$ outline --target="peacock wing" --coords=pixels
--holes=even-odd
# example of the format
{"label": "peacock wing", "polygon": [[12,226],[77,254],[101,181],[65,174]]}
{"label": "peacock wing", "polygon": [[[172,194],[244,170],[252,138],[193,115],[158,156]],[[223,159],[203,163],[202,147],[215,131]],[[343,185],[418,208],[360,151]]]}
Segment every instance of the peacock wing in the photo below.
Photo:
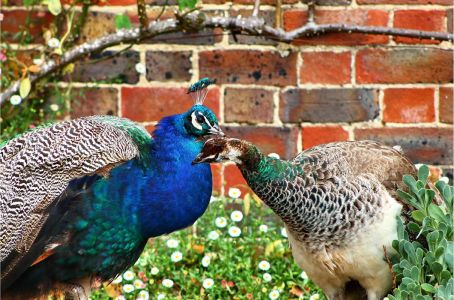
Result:
{"label": "peacock wing", "polygon": [[128,120],[120,118],[107,116],[92,116],[55,124],[26,133],[7,142],[0,150],[0,256],[2,263],[2,278],[7,275],[9,270],[14,269],[15,264],[27,253],[48,217],[49,210],[56,204],[58,197],[67,187],[69,182],[73,179],[96,173],[106,175],[115,166],[143,154],[142,149],[146,143],[151,142],[151,137],[143,128]]}

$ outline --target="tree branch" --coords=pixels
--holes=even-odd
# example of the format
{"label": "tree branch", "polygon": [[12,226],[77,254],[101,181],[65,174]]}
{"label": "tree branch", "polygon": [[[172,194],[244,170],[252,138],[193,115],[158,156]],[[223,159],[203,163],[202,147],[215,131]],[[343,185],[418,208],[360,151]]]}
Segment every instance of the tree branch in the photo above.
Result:
{"label": "tree branch", "polygon": [[253,17],[258,17],[259,10],[260,6],[260,0],[255,0],[254,6],[252,14]]}
{"label": "tree branch", "polygon": [[146,7],[145,0],[137,0],[137,7],[140,24],[140,28],[141,30],[145,30],[148,26],[149,24],[147,15],[146,11]]}
{"label": "tree branch", "polygon": [[[194,31],[196,29],[200,31],[206,28],[222,28],[226,30],[233,30],[250,35],[259,35],[274,40],[285,42],[290,42],[296,39],[336,32],[357,33],[386,35],[399,36],[446,41],[454,41],[454,35],[449,33],[413,30],[383,27],[363,26],[359,26],[340,24],[309,24],[288,32],[280,28],[274,28],[265,24],[264,19],[256,17],[240,18],[213,16],[215,17],[207,17],[199,12],[193,12],[173,19],[168,19],[160,21],[153,21],[142,31],[138,28],[120,30],[113,34],[107,35],[75,47],[65,52],[58,61],[51,59],[42,65],[39,73],[29,75],[32,84],[44,77],[63,68],[63,67],[92,53],[100,51],[109,47],[125,43],[137,43],[144,39],[172,32],[188,30]],[[16,81],[0,95],[0,105],[3,103],[19,90],[20,81]]]}

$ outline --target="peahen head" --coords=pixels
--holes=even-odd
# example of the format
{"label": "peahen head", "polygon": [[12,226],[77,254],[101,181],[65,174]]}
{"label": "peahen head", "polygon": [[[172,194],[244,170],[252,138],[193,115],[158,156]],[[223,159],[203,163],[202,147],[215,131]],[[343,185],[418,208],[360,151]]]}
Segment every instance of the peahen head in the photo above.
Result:
{"label": "peahen head", "polygon": [[217,135],[224,135],[221,129],[220,129],[216,115],[208,108],[202,105],[195,105],[190,109],[183,115],[184,121],[184,127],[188,134],[194,136],[199,137],[212,134]]}

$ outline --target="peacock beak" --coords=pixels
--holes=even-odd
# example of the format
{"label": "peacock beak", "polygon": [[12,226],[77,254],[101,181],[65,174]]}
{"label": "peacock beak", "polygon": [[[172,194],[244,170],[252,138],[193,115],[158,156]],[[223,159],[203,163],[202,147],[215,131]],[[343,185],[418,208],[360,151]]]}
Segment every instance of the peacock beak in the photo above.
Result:
{"label": "peacock beak", "polygon": [[210,128],[209,133],[213,135],[224,136],[225,136],[225,135],[221,129],[218,124],[216,124]]}
{"label": "peacock beak", "polygon": [[198,154],[196,158],[192,161],[192,165],[198,164],[201,163],[209,163],[214,162],[216,161],[216,157],[215,155],[211,155],[207,156],[202,152]]}

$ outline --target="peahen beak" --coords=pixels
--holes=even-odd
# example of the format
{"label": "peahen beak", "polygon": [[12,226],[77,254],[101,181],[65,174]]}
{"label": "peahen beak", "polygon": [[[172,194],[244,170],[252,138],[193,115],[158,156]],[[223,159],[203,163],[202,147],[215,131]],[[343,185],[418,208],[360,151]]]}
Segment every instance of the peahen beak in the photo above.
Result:
{"label": "peahen beak", "polygon": [[218,124],[216,124],[210,128],[209,133],[213,135],[225,136],[225,135],[221,129]]}

